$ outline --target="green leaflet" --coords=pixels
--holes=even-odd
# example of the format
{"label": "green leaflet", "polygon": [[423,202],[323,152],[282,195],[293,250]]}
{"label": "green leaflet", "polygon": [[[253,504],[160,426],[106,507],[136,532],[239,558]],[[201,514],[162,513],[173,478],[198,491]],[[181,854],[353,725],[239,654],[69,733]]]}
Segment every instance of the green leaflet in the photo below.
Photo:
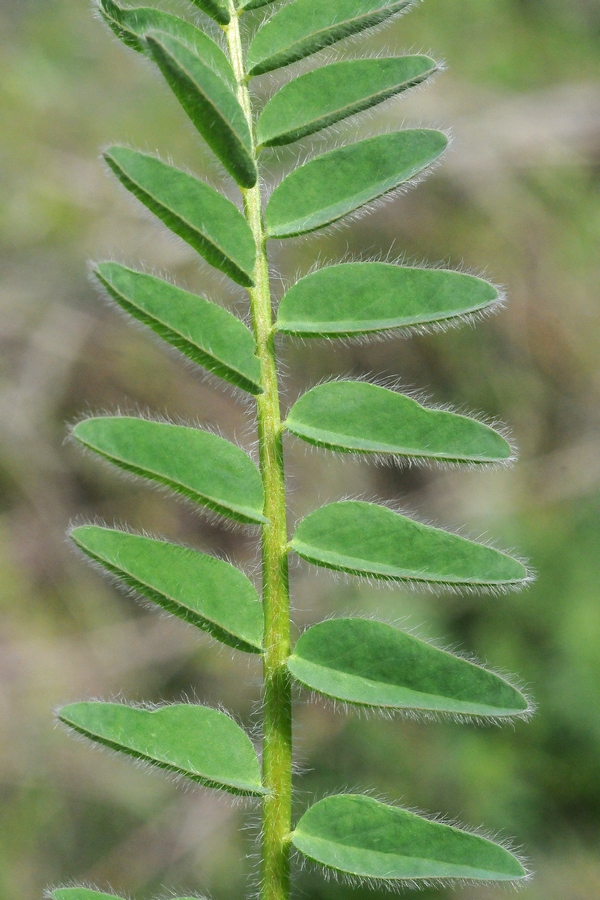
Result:
{"label": "green leaflet", "polygon": [[199,429],[158,422],[135,417],[118,416],[86,419],[76,425],[72,433],[79,442],[124,470],[162,484],[195,502],[232,519],[249,524],[262,524],[267,521],[263,515],[264,496],[261,477],[256,467],[244,451],[219,436]]}
{"label": "green leaflet", "polygon": [[479,278],[450,270],[412,268],[377,262],[333,265],[313,272],[296,283],[283,298],[278,309],[277,328],[281,332],[304,337],[349,337],[393,329],[449,322],[486,309],[499,301],[498,291],[489,283]]}
{"label": "green leaflet", "polygon": [[376,385],[354,381],[340,381],[322,384],[305,393],[290,410],[285,425],[289,431],[310,443],[340,451],[398,455],[452,462],[486,463],[509,460],[512,449],[501,435],[488,426],[465,416],[435,409],[427,409],[411,398]]}
{"label": "green leaflet", "polygon": [[445,150],[448,140],[442,132],[425,129],[413,129],[382,135],[332,150],[313,159],[291,172],[273,192],[266,208],[266,224],[270,238],[286,238],[316,230],[334,222],[403,184],[431,165]]}
{"label": "green leaflet", "polygon": [[257,172],[253,157],[252,144],[249,127],[243,110],[230,87],[185,44],[167,34],[152,32],[145,37],[151,54],[177,98],[199,132],[228,171],[241,187],[252,188],[257,181]]}
{"label": "green leaflet", "polygon": [[81,550],[128,586],[169,612],[206,631],[216,639],[239,650],[254,653],[262,652],[263,626],[263,612],[257,591],[247,577],[237,568],[223,561],[182,546],[122,531],[94,526],[83,526],[74,529],[70,536]]}
{"label": "green leaflet", "polygon": [[146,54],[148,49],[143,39],[148,31],[159,31],[170,35],[188,44],[206,65],[210,67],[235,89],[236,81],[230,62],[219,46],[196,26],[176,16],[157,9],[144,7],[124,8],[112,0],[99,0],[99,10],[102,17],[117,36],[128,46],[138,52]]}
{"label": "green leaflet", "polygon": [[227,25],[230,21],[230,16],[226,2],[221,2],[221,0],[189,0],[206,14],[222,25]]}
{"label": "green leaflet", "polygon": [[240,388],[253,394],[261,394],[259,361],[255,354],[256,343],[249,329],[236,317],[221,307],[153,276],[132,270],[116,263],[104,262],[96,267],[95,274],[110,295],[127,313],[147,325],[162,338],[199,365]]}
{"label": "green leaflet", "polygon": [[371,620],[356,618],[344,618],[324,621],[310,628],[300,637],[288,662],[290,673],[304,685],[334,699],[349,703],[367,706],[451,714],[500,718],[525,715],[529,710],[528,702],[521,693],[503,678],[475,664],[435,647],[389,625]]}
{"label": "green leaflet", "polygon": [[265,106],[257,125],[257,140],[259,145],[274,146],[289,144],[357,113],[366,110],[423,81],[436,70],[436,62],[427,56],[407,56],[396,58],[346,60],[313,70],[284,85]]}
{"label": "green leaflet", "polygon": [[86,888],[76,887],[70,888],[63,888],[52,891],[50,895],[51,900],[122,900],[118,898],[113,894],[107,894]]}
{"label": "green leaflet", "polygon": [[359,501],[344,501],[325,506],[308,515],[297,528],[290,546],[296,553],[314,564],[354,574],[390,580],[471,586],[519,586],[527,580],[528,574],[522,563],[502,552],[434,527],[424,525],[381,506]]}
{"label": "green leaflet", "polygon": [[[48,895],[51,900],[122,900],[113,894],[108,894],[87,888],[75,887],[63,888],[54,890]],[[173,898],[173,900],[197,900],[197,898],[191,898]]]}
{"label": "green leaflet", "polygon": [[150,155],[122,147],[112,147],[103,154],[107,163],[125,187],[132,193],[172,231],[188,243],[213,266],[226,274],[240,285],[251,286],[256,250],[252,233],[242,214],[229,200],[200,180]]}
{"label": "green leaflet", "polygon": [[358,876],[388,881],[399,880],[454,879],[510,881],[526,878],[527,873],[517,858],[504,848],[486,839],[451,826],[423,818],[408,810],[390,806],[366,796],[348,794],[328,797],[312,806],[301,819],[292,836],[293,845],[309,858],[339,871]]}
{"label": "green leaflet", "polygon": [[[107,894],[87,888],[75,887],[70,888],[63,888],[52,891],[49,895],[50,900],[122,900],[114,894]],[[197,898],[173,898],[173,900],[197,900]]]}
{"label": "green leaflet", "polygon": [[247,63],[249,74],[253,76],[268,72],[308,56],[344,38],[379,24],[408,6],[411,0],[332,0],[328,3],[321,0],[296,0],[278,11],[258,32],[248,50]]}
{"label": "green leaflet", "polygon": [[132,707],[117,703],[83,702],[66,706],[57,713],[60,721],[94,741],[193,780],[207,787],[223,789],[235,794],[248,795],[263,795],[265,791],[261,784],[259,763],[251,741],[243,730],[225,713],[204,706],[188,704],[175,704],[152,710]]}

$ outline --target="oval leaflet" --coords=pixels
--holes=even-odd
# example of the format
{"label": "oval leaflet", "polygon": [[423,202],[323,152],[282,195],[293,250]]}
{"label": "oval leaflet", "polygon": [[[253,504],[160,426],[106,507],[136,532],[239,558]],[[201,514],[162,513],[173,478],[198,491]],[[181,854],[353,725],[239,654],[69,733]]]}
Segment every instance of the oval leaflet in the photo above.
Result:
{"label": "oval leaflet", "polygon": [[313,564],[357,575],[379,579],[451,586],[507,587],[520,586],[528,580],[528,573],[523,564],[507,554],[435,527],[422,524],[379,505],[358,501],[343,501],[324,506],[309,515],[299,523],[291,543],[292,550]]}
{"label": "oval leaflet", "polygon": [[361,877],[386,881],[456,879],[479,881],[516,881],[527,877],[527,872],[517,858],[506,849],[480,836],[463,831],[456,827],[429,820],[405,809],[389,806],[370,797],[348,794],[328,797],[312,806],[300,820],[292,836],[292,843],[307,857],[336,870]]}
{"label": "oval leaflet", "polygon": [[252,276],[256,254],[256,249],[252,233],[243,215],[227,198],[197,178],[164,162],[156,157],[123,147],[113,147],[104,152],[105,160],[122,184],[173,232],[189,244],[210,264],[226,274],[240,285],[248,287],[253,285]]}
{"label": "oval leaflet", "polygon": [[426,56],[407,56],[396,58],[345,60],[315,69],[285,84],[266,105],[257,123],[257,139],[260,145],[269,146],[286,145],[323,129],[357,113],[366,110],[423,81],[435,71],[436,63]]}
{"label": "oval leaflet", "polygon": [[242,389],[254,394],[262,393],[260,364],[256,354],[256,343],[249,329],[235,316],[220,306],[154,276],[133,270],[114,262],[103,262],[93,272],[114,301],[129,314],[149,327],[162,338],[200,366]]}
{"label": "oval leaflet", "polygon": [[265,216],[268,233],[271,238],[286,238],[314,231],[333,223],[414,178],[439,158],[446,148],[449,139],[442,132],[426,129],[412,129],[381,135],[338,148],[316,157],[291,172],[273,192],[267,205]]}
{"label": "oval leaflet", "polygon": [[219,46],[201,30],[189,22],[174,15],[155,8],[143,7],[122,7],[113,0],[100,0],[99,10],[102,17],[116,35],[129,47],[141,53],[148,54],[148,48],[143,38],[150,31],[160,31],[187,43],[201,59],[235,89],[236,81],[230,62]]}
{"label": "oval leaflet", "polygon": [[49,896],[53,900],[121,900],[113,894],[108,894],[87,888],[79,887],[70,887],[57,889],[52,891]]}
{"label": "oval leaflet", "polygon": [[217,788],[241,795],[261,795],[265,793],[261,783],[259,763],[251,741],[243,730],[225,713],[204,706],[188,704],[174,704],[150,710],[117,703],[84,702],[67,705],[58,712],[59,720],[91,740],[195,781],[207,787]]}
{"label": "oval leaflet", "polygon": [[492,309],[500,300],[498,290],[491,284],[478,277],[446,269],[405,267],[382,262],[360,262],[334,265],[322,268],[304,277],[291,287],[282,299],[278,309],[277,328],[280,332],[301,337],[352,337],[391,330],[451,323],[463,317]]}
{"label": "oval leaflet", "polygon": [[300,637],[288,662],[289,671],[302,684],[327,696],[343,702],[372,707],[465,716],[504,718],[527,715],[530,711],[527,699],[506,680],[482,667],[416,638],[385,623],[359,618],[329,619],[311,627]]}
{"label": "oval leaflet", "polygon": [[222,438],[207,431],[134,417],[119,416],[86,419],[76,425],[72,431],[73,437],[85,446],[122,469],[166,486],[192,501],[230,518],[248,524],[263,524],[267,521],[263,515],[264,493],[260,475],[255,465],[244,451]]}
{"label": "oval leaflet", "polygon": [[71,537],[79,549],[117,578],[127,587],[148,598],[167,611],[206,631],[216,639],[234,648],[253,653],[261,653],[264,625],[262,608],[257,591],[247,577],[237,568],[224,561],[182,546],[136,534],[97,526],[81,526],[71,531]]}
{"label": "oval leaflet", "polygon": [[510,460],[512,452],[510,446],[503,437],[489,426],[463,415],[424,407],[416,401],[402,394],[367,382],[340,381],[321,384],[304,394],[291,408],[285,423],[287,429],[309,443],[339,451],[404,456],[419,459],[466,463],[490,463]]}
{"label": "oval leaflet", "polygon": [[331,3],[320,0],[295,0],[276,12],[257,33],[248,50],[247,65],[251,76],[268,72],[309,56],[324,48],[345,38],[379,24],[407,7],[411,0],[335,0]]}
{"label": "oval leaflet", "polygon": [[145,36],[152,57],[183,108],[201,135],[227,170],[242,187],[252,188],[257,181],[257,171],[252,152],[252,142],[246,117],[237,99],[228,85],[185,44],[167,34],[153,31]]}

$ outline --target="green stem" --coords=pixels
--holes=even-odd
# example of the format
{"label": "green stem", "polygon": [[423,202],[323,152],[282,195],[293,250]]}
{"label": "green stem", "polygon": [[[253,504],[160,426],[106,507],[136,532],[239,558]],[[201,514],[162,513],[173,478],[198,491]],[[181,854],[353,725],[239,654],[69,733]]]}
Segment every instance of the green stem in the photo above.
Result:
{"label": "green stem", "polygon": [[[246,218],[255,238],[257,255],[254,276],[255,287],[249,290],[252,321],[261,366],[263,393],[257,399],[257,412],[260,464],[265,493],[265,513],[270,523],[263,528],[262,548],[263,599],[265,618],[263,753],[263,778],[269,793],[264,801],[262,831],[262,900],[288,900],[290,891],[290,848],[292,781],[292,722],[291,681],[286,665],[290,650],[290,613],[288,575],[288,549],[282,435],[266,242],[259,181],[253,189],[242,190]],[[252,109],[240,35],[238,13],[230,0],[231,22],[225,29],[231,60],[238,84],[238,96],[253,135]]]}

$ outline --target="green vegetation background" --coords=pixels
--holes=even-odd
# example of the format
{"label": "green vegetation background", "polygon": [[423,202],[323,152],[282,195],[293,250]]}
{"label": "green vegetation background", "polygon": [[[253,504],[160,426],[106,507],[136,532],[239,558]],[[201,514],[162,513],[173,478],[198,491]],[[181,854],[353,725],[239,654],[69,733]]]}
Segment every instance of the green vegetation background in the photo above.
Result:
{"label": "green vegetation background", "polygon": [[[351,136],[416,122],[453,127],[454,146],[444,165],[424,184],[344,229],[276,248],[275,261],[285,282],[321,259],[361,252],[463,264],[509,286],[510,305],[492,320],[445,334],[351,346],[282,344],[288,403],[308,385],[332,374],[391,376],[447,402],[509,422],[522,453],[516,469],[487,472],[379,467],[287,444],[292,520],[320,503],[349,494],[388,499],[442,523],[519,548],[540,573],[535,585],[522,594],[498,597],[440,596],[358,586],[297,565],[291,573],[298,628],[332,613],[366,611],[474,653],[499,669],[517,673],[540,705],[533,722],[501,729],[359,717],[301,699],[297,707],[298,808],[334,789],[357,788],[517,838],[539,875],[520,895],[529,900],[587,900],[600,895],[600,432],[599,181],[600,167],[600,5],[594,0],[430,0],[369,41],[370,48],[431,50],[450,67],[434,84],[343,128]],[[101,302],[86,278],[86,259],[112,256],[173,273],[179,281],[243,312],[243,299],[145,216],[104,171],[97,148],[113,139],[157,151],[222,184],[217,165],[152,69],[109,37],[83,0],[3,0],[0,9],[0,420],[2,424],[0,475],[0,899],[34,900],[46,886],[75,879],[143,898],[165,891],[206,893],[216,900],[250,895],[257,809],[203,790],[187,792],[122,760],[73,741],[53,726],[52,708],[64,701],[95,697],[156,701],[187,697],[230,707],[249,727],[258,724],[259,670],[253,660],[222,650],[178,621],[165,619],[123,597],[70,551],[63,533],[73,518],[115,520],[231,556],[251,570],[257,559],[256,536],[216,526],[165,496],[119,477],[64,443],[65,423],[90,410],[142,409],[220,427],[250,446],[254,438],[248,409],[228,391],[200,377]],[[310,869],[300,875],[298,895],[318,900],[364,900],[382,895],[330,882]],[[465,888],[419,895],[494,900],[506,895],[497,888]],[[268,161],[274,176],[294,157],[290,151]]]}

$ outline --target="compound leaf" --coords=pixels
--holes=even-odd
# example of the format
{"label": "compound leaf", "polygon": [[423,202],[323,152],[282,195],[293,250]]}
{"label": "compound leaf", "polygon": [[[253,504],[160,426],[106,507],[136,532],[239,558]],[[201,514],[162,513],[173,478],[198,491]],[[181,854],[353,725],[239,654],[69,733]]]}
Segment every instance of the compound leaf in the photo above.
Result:
{"label": "compound leaf", "polygon": [[243,523],[262,524],[267,521],[263,515],[264,496],[261,478],[256,466],[244,451],[222,438],[207,431],[134,417],[118,416],[85,419],[76,425],[72,433],[79,442],[124,470],[162,484],[193,501],[225,516]]}
{"label": "compound leaf", "polygon": [[94,526],[81,526],[72,531],[71,536],[76,545],[87,555],[126,585],[154,602],[167,611],[204,630],[220,641],[237,649],[253,653],[260,653],[262,649],[263,627],[263,612],[257,591],[247,577],[237,568],[223,561],[182,546],[118,530]]}
{"label": "compound leaf", "polygon": [[445,150],[449,139],[442,132],[426,129],[412,129],[381,135],[330,151],[313,159],[291,172],[273,192],[266,209],[266,223],[270,238],[285,238],[313,231],[332,223],[403,184],[431,165]]}
{"label": "compound leaf", "polygon": [[100,0],[99,10],[102,17],[113,31],[126,45],[140,53],[148,54],[148,49],[143,37],[150,31],[158,31],[168,34],[189,45],[206,65],[210,67],[235,89],[236,81],[233,70],[225,54],[215,42],[194,25],[174,15],[154,8],[140,7],[122,7],[113,0]]}
{"label": "compound leaf", "polygon": [[219,0],[190,0],[194,4],[207,15],[211,17],[221,25],[227,25],[230,21],[230,14],[226,3]]}
{"label": "compound leaf", "polygon": [[288,144],[314,133],[357,113],[366,110],[423,81],[436,70],[436,62],[427,56],[407,56],[394,58],[345,60],[321,67],[305,74],[283,86],[266,105],[257,123],[257,141],[262,146],[275,146]]}
{"label": "compound leaf", "polygon": [[257,179],[257,172],[253,157],[250,132],[244,111],[229,86],[185,44],[167,34],[151,31],[145,38],[152,56],[175,95],[199,132],[238,184],[245,188],[253,187]]}
{"label": "compound leaf", "polygon": [[304,394],[292,407],[285,423],[287,429],[309,443],[340,451],[399,455],[419,458],[453,462],[484,463],[508,460],[511,455],[511,448],[501,435],[488,426],[465,416],[440,410],[428,409],[409,397],[373,384],[354,381],[341,381],[321,384]]}
{"label": "compound leaf", "polygon": [[247,64],[250,76],[268,72],[306,57],[342,39],[379,24],[408,6],[411,0],[332,0],[328,3],[321,0],[296,0],[281,9],[263,25],[256,35],[248,50]]}
{"label": "compound leaf", "polygon": [[195,781],[205,786],[224,789],[234,794],[251,795],[263,795],[265,791],[261,784],[260,770],[256,753],[246,733],[225,713],[201,705],[175,704],[152,710],[132,707],[117,703],[83,702],[69,705],[61,709],[58,714],[60,721],[94,741]]}
{"label": "compound leaf", "polygon": [[358,705],[460,715],[502,718],[527,714],[530,706],[522,694],[503,678],[473,663],[431,645],[384,623],[358,618],[344,618],[324,621],[310,628],[300,637],[288,662],[290,673],[304,685],[336,700]]}
{"label": "compound leaf", "polygon": [[256,344],[251,332],[236,316],[219,306],[151,275],[135,271],[113,262],[103,262],[96,267],[95,274],[110,295],[127,313],[147,325],[162,338],[196,363],[238,387],[253,394],[262,393],[260,363],[255,354]]}
{"label": "compound leaf", "polygon": [[356,876],[387,881],[404,880],[417,881],[455,878],[482,881],[512,881],[525,878],[528,874],[517,858],[506,849],[484,838],[448,825],[426,819],[408,810],[390,806],[367,796],[346,794],[328,797],[312,806],[301,818],[292,836],[292,844],[307,857],[333,869]]}
{"label": "compound leaf", "polygon": [[317,270],[298,281],[283,298],[278,309],[277,328],[284,333],[306,337],[349,337],[387,330],[451,322],[461,317],[488,309],[500,300],[497,289],[480,278],[450,270],[404,267],[378,262],[334,265]]}
{"label": "compound leaf", "polygon": [[226,274],[240,285],[247,287],[253,285],[252,276],[256,253],[255,243],[250,229],[244,217],[234,204],[205,183],[153,156],[123,147],[112,147],[104,153],[106,161],[123,185],[132,193],[172,231],[188,243],[213,266]]}
{"label": "compound leaf", "polygon": [[314,564],[353,574],[382,579],[448,585],[480,586],[487,587],[520,585],[528,579],[527,571],[521,562],[500,551],[434,527],[424,525],[381,506],[360,501],[344,501],[325,506],[310,514],[299,523],[291,544],[296,553]]}

